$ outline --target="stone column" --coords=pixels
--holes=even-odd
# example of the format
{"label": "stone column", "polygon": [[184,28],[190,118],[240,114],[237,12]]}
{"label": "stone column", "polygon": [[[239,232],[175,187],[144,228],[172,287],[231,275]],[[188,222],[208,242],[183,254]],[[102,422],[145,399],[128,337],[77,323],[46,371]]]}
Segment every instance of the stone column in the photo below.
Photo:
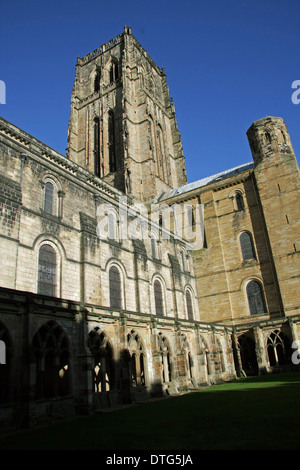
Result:
{"label": "stone column", "polygon": [[266,356],[266,350],[264,344],[264,340],[261,328],[259,326],[255,326],[253,329],[254,338],[255,342],[255,349],[258,367],[258,375],[262,374],[267,372],[268,368],[268,360]]}
{"label": "stone column", "polygon": [[236,371],[238,377],[242,376],[241,375],[242,368],[242,364],[239,347],[238,344],[238,340],[237,335],[235,329],[232,334],[232,341],[233,353]]}
{"label": "stone column", "polygon": [[86,346],[86,340],[88,335],[87,326],[87,309],[81,308],[78,312],[76,317],[77,331],[77,375],[77,390],[75,390],[77,411],[80,414],[90,414],[93,410],[93,390],[92,359],[92,355]]}

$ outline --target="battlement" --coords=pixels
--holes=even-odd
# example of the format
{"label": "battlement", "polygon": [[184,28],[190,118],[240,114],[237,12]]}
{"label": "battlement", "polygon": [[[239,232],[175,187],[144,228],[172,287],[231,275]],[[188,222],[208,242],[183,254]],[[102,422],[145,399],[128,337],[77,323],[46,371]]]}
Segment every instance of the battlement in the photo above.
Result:
{"label": "battlement", "polygon": [[117,36],[93,51],[93,52],[89,53],[83,57],[77,57],[77,65],[83,66],[90,62],[111,49],[120,44],[124,41],[124,36],[126,35],[131,36],[131,38],[135,43],[136,46],[139,50],[150,63],[151,65],[159,74],[164,75],[165,73],[164,68],[159,68],[155,62],[144,48],[140,44],[132,33],[131,27],[124,26],[124,31]]}

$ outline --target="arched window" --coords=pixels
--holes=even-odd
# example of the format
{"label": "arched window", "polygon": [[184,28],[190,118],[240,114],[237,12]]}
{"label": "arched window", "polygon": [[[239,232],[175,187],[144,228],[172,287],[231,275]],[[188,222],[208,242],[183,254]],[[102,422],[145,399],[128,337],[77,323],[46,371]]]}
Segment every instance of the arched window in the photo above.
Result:
{"label": "arched window", "polygon": [[44,194],[44,211],[50,214],[53,214],[53,204],[54,188],[52,183],[48,181],[47,181],[45,185]]}
{"label": "arched window", "polygon": [[258,281],[253,280],[249,282],[246,289],[249,306],[250,312],[251,315],[262,314],[266,313],[266,308],[265,304],[264,297],[261,285]]}
{"label": "arched window", "polygon": [[138,334],[133,330],[127,335],[128,348],[131,356],[130,361],[130,372],[132,385],[133,387],[146,386],[146,362],[144,348],[142,341]]}
{"label": "arched window", "polygon": [[192,299],[191,294],[189,290],[187,290],[186,293],[186,304],[188,319],[191,321],[193,321],[193,310]]}
{"label": "arched window", "polygon": [[276,330],[270,334],[267,340],[267,348],[270,366],[274,366],[287,364],[290,362],[291,354],[291,345],[289,340],[283,333],[278,330]]}
{"label": "arched window", "polygon": [[163,293],[162,286],[160,281],[156,279],[154,283],[154,289],[155,307],[156,315],[161,316],[165,315],[164,314],[164,310]]}
{"label": "arched window", "polygon": [[244,201],[243,196],[239,191],[235,196],[235,208],[237,211],[241,211],[244,210]]}
{"label": "arched window", "polygon": [[121,277],[119,269],[115,266],[112,266],[109,271],[109,281],[110,303],[110,307],[120,309],[122,308],[122,294],[121,281]]}
{"label": "arched window", "polygon": [[61,218],[63,214],[63,198],[65,194],[62,189],[61,184],[58,178],[51,174],[46,174],[41,182],[41,198],[40,202],[41,206],[41,210],[45,213],[56,217]]}
{"label": "arched window", "polygon": [[240,236],[240,243],[243,259],[245,261],[251,259],[255,259],[255,253],[251,234],[247,232],[243,232]]}
{"label": "arched window", "polygon": [[38,294],[46,295],[51,296],[56,296],[56,255],[55,251],[52,246],[48,244],[45,244],[41,246],[39,253],[38,270]]}

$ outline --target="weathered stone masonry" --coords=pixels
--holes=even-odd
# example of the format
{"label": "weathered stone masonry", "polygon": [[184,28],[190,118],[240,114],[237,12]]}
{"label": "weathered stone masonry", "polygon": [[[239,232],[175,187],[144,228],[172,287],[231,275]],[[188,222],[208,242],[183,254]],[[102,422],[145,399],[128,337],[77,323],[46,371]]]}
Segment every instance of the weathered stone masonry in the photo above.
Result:
{"label": "weathered stone masonry", "polygon": [[[63,156],[0,117],[0,221],[1,225],[0,316],[0,339],[6,345],[6,364],[0,364],[0,419],[2,424],[14,428],[41,422],[49,418],[93,411],[118,404],[142,401],[151,397],[177,393],[209,384],[232,379],[242,374],[256,374],[298,367],[292,362],[293,342],[299,338],[300,303],[299,294],[299,171],[287,130],[281,118],[268,117],[255,122],[247,132],[254,161],[193,183],[187,183],[181,140],[164,70],[159,68],[126,26],[123,34],[83,58],[78,58],[72,95],[67,156]],[[149,222],[152,203],[182,210],[183,218],[171,210],[169,227],[164,217]],[[146,211],[139,218],[143,223],[137,237],[124,236],[123,211],[129,225],[135,222],[139,202]],[[190,251],[182,229],[189,226],[204,233],[203,244]],[[107,227],[112,238],[103,237],[99,224],[99,207],[109,207]]]}

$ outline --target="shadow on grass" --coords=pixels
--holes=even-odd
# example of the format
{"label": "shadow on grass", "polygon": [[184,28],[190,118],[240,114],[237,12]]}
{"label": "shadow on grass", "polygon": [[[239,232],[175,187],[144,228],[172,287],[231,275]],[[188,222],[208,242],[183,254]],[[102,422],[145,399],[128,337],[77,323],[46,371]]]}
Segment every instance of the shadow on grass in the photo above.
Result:
{"label": "shadow on grass", "polygon": [[300,373],[244,379],[240,381],[218,385],[176,397],[171,397],[110,412],[64,422],[45,428],[39,428],[0,439],[0,450],[37,450],[41,449],[64,450],[161,450],[165,449],[178,450],[275,450],[299,449],[300,437],[299,421],[300,413]]}

